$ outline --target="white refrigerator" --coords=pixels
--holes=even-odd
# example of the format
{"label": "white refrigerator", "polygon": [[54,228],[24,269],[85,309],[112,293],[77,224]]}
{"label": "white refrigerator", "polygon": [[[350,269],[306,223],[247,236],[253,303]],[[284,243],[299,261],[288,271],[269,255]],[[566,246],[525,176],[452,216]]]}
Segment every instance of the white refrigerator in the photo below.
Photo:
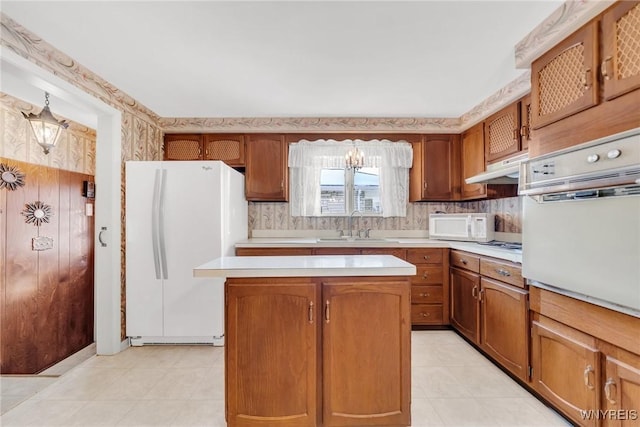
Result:
{"label": "white refrigerator", "polygon": [[126,334],[132,345],[179,343],[205,343],[217,345],[224,345],[224,278],[193,278],[193,268],[217,257],[234,255],[234,244],[248,236],[248,206],[244,194],[244,176],[220,161],[127,161],[125,167],[126,191],[125,195],[126,277]]}

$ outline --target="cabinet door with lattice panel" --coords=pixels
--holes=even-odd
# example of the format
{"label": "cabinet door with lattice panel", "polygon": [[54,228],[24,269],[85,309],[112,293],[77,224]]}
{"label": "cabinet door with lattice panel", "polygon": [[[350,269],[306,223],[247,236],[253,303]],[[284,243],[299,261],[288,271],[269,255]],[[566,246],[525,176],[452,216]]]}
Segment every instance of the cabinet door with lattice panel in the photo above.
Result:
{"label": "cabinet door with lattice panel", "polygon": [[640,1],[624,1],[618,3],[603,14],[602,24],[603,44],[603,57],[600,67],[604,88],[604,97],[608,100],[636,89],[640,88]]}
{"label": "cabinet door with lattice panel", "polygon": [[240,167],[245,165],[245,142],[244,135],[234,134],[205,134],[203,143],[204,145],[204,160],[220,160],[231,166]]}
{"label": "cabinet door with lattice panel", "polygon": [[164,138],[164,160],[202,160],[202,134],[166,134]]}
{"label": "cabinet door with lattice panel", "polygon": [[594,20],[575,32],[532,63],[532,128],[537,129],[596,105],[598,101],[598,80],[597,76],[598,66],[598,21]]}
{"label": "cabinet door with lattice panel", "polygon": [[485,143],[485,162],[491,163],[497,160],[507,157],[520,151],[520,116],[519,103],[516,102],[489,117],[484,121]]}

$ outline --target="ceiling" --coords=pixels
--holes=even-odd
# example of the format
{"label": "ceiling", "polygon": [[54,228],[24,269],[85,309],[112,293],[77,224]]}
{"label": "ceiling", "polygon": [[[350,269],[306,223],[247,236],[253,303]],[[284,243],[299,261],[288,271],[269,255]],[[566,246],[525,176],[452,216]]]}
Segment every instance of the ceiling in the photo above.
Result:
{"label": "ceiling", "polygon": [[525,72],[514,68],[514,46],[538,24],[561,5],[562,1],[259,1],[21,1],[1,0],[2,12],[162,117],[458,117]]}

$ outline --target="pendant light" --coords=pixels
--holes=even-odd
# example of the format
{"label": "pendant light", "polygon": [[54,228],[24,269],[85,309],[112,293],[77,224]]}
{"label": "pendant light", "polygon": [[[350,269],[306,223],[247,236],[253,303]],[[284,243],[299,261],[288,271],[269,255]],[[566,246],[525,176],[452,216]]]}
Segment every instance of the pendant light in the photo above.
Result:
{"label": "pendant light", "polygon": [[357,148],[354,143],[353,148],[349,150],[345,156],[346,169],[353,169],[357,171],[364,166],[364,153]]}
{"label": "pendant light", "polygon": [[34,135],[38,143],[43,149],[45,154],[49,154],[50,150],[55,147],[61,133],[61,129],[66,129],[69,125],[63,120],[59,121],[54,117],[49,108],[49,93],[45,92],[45,105],[40,113],[36,115],[32,113],[28,115],[23,112],[24,117],[29,121]]}

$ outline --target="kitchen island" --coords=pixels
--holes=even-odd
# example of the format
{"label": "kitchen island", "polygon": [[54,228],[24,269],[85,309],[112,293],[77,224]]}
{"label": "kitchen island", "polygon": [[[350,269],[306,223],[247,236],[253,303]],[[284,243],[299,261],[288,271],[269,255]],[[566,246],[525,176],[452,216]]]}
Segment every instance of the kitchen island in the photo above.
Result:
{"label": "kitchen island", "polygon": [[194,271],[195,277],[225,277],[225,384],[226,418],[229,426],[368,426],[383,425],[410,426],[411,361],[410,356],[410,277],[416,273],[415,266],[390,255],[352,255],[346,256],[222,257],[197,267]]}

